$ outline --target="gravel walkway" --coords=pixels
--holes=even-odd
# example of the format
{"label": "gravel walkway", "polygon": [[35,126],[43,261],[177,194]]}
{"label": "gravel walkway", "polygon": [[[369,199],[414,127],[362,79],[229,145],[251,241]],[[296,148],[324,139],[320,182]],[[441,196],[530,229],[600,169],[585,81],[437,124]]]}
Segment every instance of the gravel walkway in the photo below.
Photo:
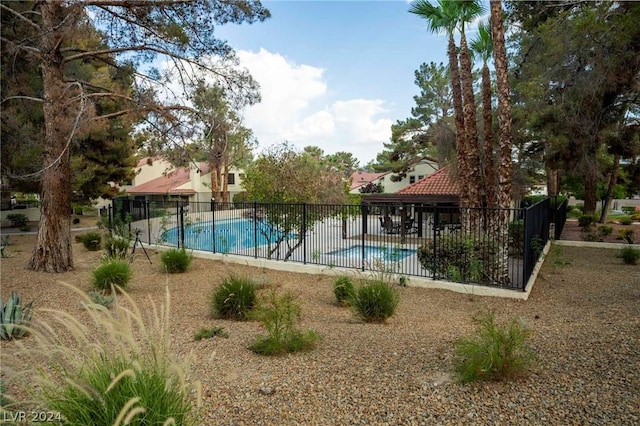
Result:
{"label": "gravel walkway", "polygon": [[[335,306],[330,277],[263,270],[196,259],[188,273],[166,277],[160,270],[158,254],[152,253],[152,266],[143,255],[135,259],[131,296],[142,304],[149,297],[161,303],[166,283],[171,291],[174,345],[180,354],[193,353],[192,373],[203,385],[202,425],[308,424],[313,425],[377,424],[498,424],[565,425],[569,424],[636,425],[640,420],[640,266],[623,265],[617,250],[559,247],[551,250],[528,302],[474,296],[472,288],[467,295],[441,290],[399,288],[401,300],[396,317],[382,325],[360,323],[348,309]],[[261,277],[280,291],[291,290],[297,297],[303,311],[303,327],[317,331],[323,338],[316,349],[309,352],[272,358],[256,355],[246,349],[254,336],[263,332],[257,323],[224,321],[208,317],[208,295],[215,284],[231,272]],[[461,385],[450,376],[454,341],[473,330],[473,315],[492,309],[499,321],[521,316],[533,329],[532,344],[538,356],[533,372],[515,381]],[[32,236],[12,236],[9,251],[13,256],[0,262],[3,300],[15,288],[25,300],[36,299],[35,307],[54,307],[80,314],[77,297],[54,282],[59,280],[74,284],[85,291],[89,290],[90,272],[97,264],[101,253],[86,252],[80,244],[74,244],[76,271],[57,275],[34,273],[22,269],[32,248]],[[231,337],[194,341],[192,336],[199,328],[222,325]],[[12,344],[2,341],[0,351],[10,350]]]}

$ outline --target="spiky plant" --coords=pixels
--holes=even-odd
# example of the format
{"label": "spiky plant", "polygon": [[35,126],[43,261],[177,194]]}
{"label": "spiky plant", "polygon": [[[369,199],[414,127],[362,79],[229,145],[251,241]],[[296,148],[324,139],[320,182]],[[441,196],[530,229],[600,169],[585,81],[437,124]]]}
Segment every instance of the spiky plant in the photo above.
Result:
{"label": "spiky plant", "polygon": [[12,292],[5,305],[0,297],[0,338],[4,340],[10,340],[14,338],[20,338],[25,336],[28,332],[31,318],[33,300],[23,307],[20,296],[16,292]]}

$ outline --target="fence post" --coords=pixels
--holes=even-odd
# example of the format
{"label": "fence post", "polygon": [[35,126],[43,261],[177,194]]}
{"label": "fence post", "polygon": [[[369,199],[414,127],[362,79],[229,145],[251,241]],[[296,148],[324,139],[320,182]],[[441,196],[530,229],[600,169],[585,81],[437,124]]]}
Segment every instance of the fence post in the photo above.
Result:
{"label": "fence post", "polygon": [[212,251],[215,255],[216,251],[216,245],[215,224],[215,217],[216,203],[215,198],[212,197],[211,200],[212,221]]}
{"label": "fence post", "polygon": [[303,203],[303,222],[302,227],[303,237],[302,235],[303,241],[303,264],[307,264],[307,241],[306,237],[307,225],[307,203]]}
{"label": "fence post", "polygon": [[529,221],[529,213],[530,207],[524,208],[523,223],[523,257],[522,274],[523,278],[522,283],[522,290],[525,291],[527,282],[529,277],[527,276],[529,259],[530,243],[531,237],[527,234],[529,234],[527,225]]}
{"label": "fence post", "polygon": [[151,245],[151,229],[150,206],[150,202],[149,200],[145,200],[145,204],[147,212],[146,211],[147,220],[147,224],[148,238],[147,243]]}
{"label": "fence post", "polygon": [[254,232],[254,258],[258,259],[258,253],[257,234],[257,225],[258,221],[257,210],[257,201],[254,200],[253,205],[253,212]]}
{"label": "fence post", "polygon": [[439,215],[438,208],[434,207],[433,213],[432,224],[433,249],[433,264],[432,279],[436,280],[437,260],[437,243],[436,241],[439,230],[439,225],[438,223],[439,219]]}
{"label": "fence post", "polygon": [[364,202],[361,202],[361,218],[362,222],[361,231],[361,262],[362,260],[361,269],[364,273],[365,270],[365,260],[366,262],[365,253],[365,235],[367,228],[366,226],[367,208]]}
{"label": "fence post", "polygon": [[109,229],[113,229],[112,217],[113,203],[116,202],[112,200],[112,204],[108,206],[108,212],[107,210],[108,219],[108,223]]}

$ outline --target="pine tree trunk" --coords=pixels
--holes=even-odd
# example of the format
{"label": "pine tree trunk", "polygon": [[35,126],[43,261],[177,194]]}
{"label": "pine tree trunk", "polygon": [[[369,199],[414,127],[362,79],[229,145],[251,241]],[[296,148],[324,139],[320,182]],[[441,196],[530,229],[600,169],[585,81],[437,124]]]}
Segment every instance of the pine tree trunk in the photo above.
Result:
{"label": "pine tree trunk", "polygon": [[591,164],[587,165],[584,174],[584,214],[591,215],[595,214],[597,206],[597,165],[594,160]]}
{"label": "pine tree trunk", "polygon": [[546,170],[547,192],[548,196],[554,196],[558,195],[559,189],[559,172],[556,168],[547,167]]}
{"label": "pine tree trunk", "polygon": [[619,168],[621,157],[619,154],[615,154],[614,158],[613,167],[610,177],[604,204],[599,222],[604,224],[606,222],[609,210],[612,202],[614,189],[617,182],[619,172]]}
{"label": "pine tree trunk", "polygon": [[[65,90],[62,57],[59,51],[61,36],[54,31],[42,34],[42,61],[43,93],[44,97],[43,112],[45,124],[45,150],[43,158],[42,201],[40,210],[41,216],[38,229],[36,244],[31,257],[26,267],[31,270],[49,272],[65,272],[73,269],[72,245],[70,233],[71,193],[71,176],[69,154],[72,132],[71,124],[78,111],[74,111],[68,101],[73,95],[71,90]],[[43,28],[58,28],[65,11],[60,2],[48,2],[41,5]]]}

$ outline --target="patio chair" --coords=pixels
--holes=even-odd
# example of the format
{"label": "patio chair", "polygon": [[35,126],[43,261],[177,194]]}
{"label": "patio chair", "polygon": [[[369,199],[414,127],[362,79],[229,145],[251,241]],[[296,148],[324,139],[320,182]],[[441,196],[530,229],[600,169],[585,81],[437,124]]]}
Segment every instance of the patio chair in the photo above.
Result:
{"label": "patio chair", "polygon": [[388,234],[395,234],[400,233],[401,228],[401,224],[399,223],[394,223],[391,218],[392,217],[386,216],[385,215],[384,220],[382,218],[380,219],[383,230]]}
{"label": "patio chair", "polygon": [[408,233],[414,233],[418,232],[418,224],[416,223],[415,222],[414,218],[407,218],[405,222],[404,221],[405,228],[405,232]]}

